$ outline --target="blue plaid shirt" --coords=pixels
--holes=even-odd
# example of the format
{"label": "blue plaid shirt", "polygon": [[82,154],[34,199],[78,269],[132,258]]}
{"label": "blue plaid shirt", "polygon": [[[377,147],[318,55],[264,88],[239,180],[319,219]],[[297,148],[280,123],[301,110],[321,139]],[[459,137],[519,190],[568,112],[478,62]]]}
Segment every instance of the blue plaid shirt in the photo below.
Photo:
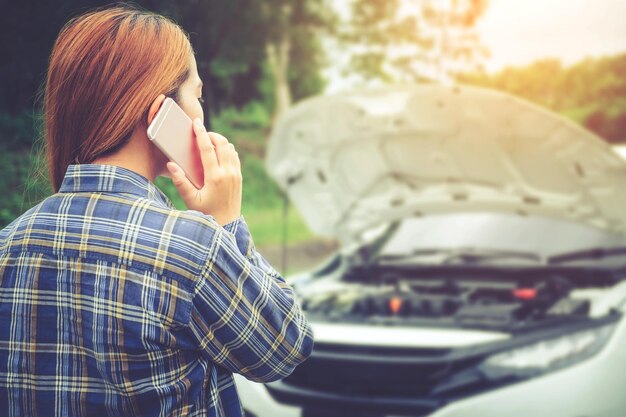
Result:
{"label": "blue plaid shirt", "polygon": [[238,373],[253,381],[266,382],[284,378],[309,356],[313,347],[313,333],[295,298],[292,289],[256,250],[243,216],[222,227],[208,214],[174,209],[166,196],[144,177],[127,169],[106,165],[70,165],[59,192],[41,202],[0,231],[0,416],[241,416],[243,412],[231,373]]}

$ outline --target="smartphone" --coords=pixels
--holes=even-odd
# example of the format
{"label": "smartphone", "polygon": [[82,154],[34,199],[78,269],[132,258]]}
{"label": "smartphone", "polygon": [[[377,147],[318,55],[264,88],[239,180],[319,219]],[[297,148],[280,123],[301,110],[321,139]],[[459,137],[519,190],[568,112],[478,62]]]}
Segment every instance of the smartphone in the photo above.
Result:
{"label": "smartphone", "polygon": [[187,115],[176,103],[173,99],[167,97],[162,104],[160,108],[147,130],[147,136],[165,155],[168,159],[176,163],[181,167],[192,184],[198,189],[203,188],[204,178],[204,174],[201,160],[196,138],[193,129],[192,121]]}

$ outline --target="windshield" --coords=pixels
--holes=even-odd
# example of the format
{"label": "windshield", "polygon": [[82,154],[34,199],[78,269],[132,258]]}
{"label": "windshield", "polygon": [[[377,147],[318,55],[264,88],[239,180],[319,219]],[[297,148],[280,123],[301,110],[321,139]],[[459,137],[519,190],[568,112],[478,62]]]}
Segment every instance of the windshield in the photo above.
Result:
{"label": "windshield", "polygon": [[536,216],[523,216],[488,213],[453,213],[417,218],[408,218],[398,223],[394,224],[371,245],[368,255],[369,261],[373,261],[385,259],[389,260],[421,263],[428,257],[449,261],[451,253],[457,259],[459,254],[473,255],[473,259],[484,258],[487,262],[516,261],[534,261],[539,263],[543,260],[559,254],[579,251],[592,247],[626,246],[626,237],[610,233],[578,223],[551,218]]}

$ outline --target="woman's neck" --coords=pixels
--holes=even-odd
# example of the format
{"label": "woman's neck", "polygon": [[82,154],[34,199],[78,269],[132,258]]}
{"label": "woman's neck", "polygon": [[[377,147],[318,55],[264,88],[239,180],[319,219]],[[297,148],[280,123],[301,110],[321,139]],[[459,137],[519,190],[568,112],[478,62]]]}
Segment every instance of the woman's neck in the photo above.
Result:
{"label": "woman's neck", "polygon": [[104,164],[122,167],[133,171],[147,178],[153,182],[157,176],[162,174],[163,168],[159,165],[165,165],[165,161],[161,161],[164,157],[157,148],[148,141],[145,131],[136,130],[131,137],[127,144],[113,154],[101,157],[96,159],[91,163],[98,164]]}

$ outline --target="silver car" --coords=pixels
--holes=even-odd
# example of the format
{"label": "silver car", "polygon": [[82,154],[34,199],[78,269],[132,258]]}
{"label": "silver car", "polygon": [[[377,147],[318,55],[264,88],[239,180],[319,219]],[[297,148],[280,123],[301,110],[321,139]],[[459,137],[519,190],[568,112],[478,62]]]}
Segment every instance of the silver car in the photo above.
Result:
{"label": "silver car", "polygon": [[609,417],[626,416],[626,215],[626,163],[599,138],[559,116],[511,96],[486,89],[432,85],[418,85],[314,97],[295,106],[277,124],[268,147],[267,171],[288,194],[314,232],[338,239],[341,248],[319,268],[289,278],[313,327],[316,341],[312,356],[281,381],[259,384],[237,375],[237,385],[245,410],[254,417],[379,417],[402,416],[463,417]]}

